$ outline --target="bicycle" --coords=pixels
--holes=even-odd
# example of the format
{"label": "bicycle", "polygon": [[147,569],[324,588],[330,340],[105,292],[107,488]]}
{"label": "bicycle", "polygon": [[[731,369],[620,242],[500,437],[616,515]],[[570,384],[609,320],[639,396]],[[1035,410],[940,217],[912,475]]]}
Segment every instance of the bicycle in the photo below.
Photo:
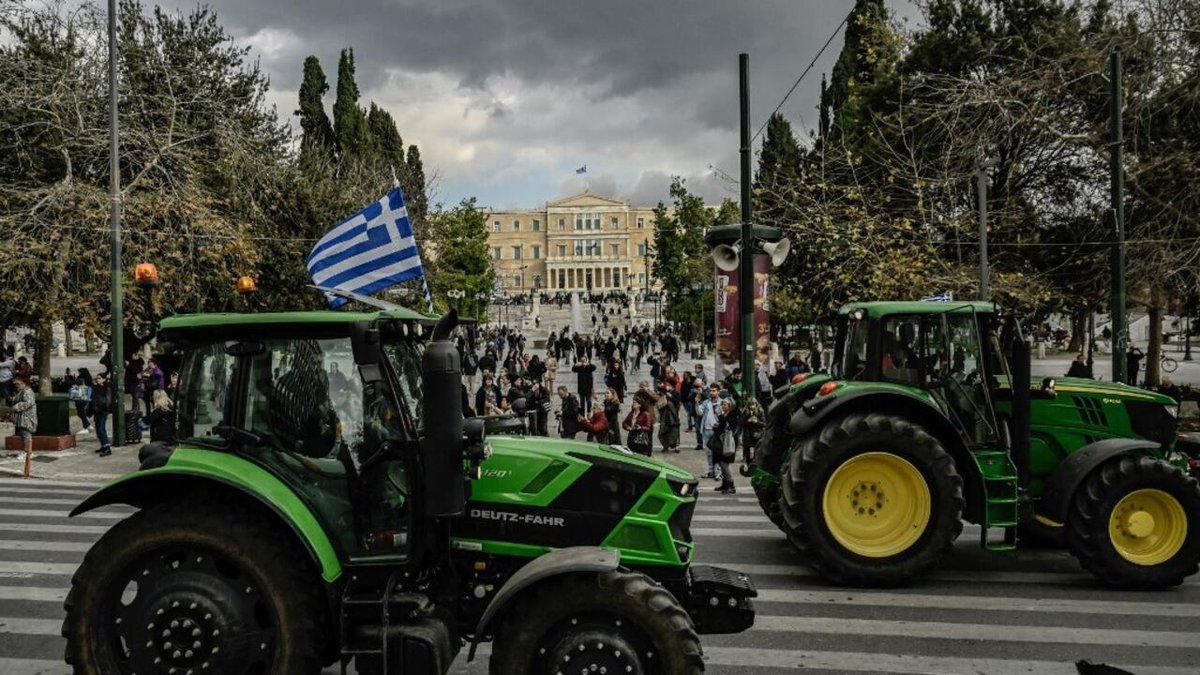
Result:
{"label": "bicycle", "polygon": [[1160,370],[1165,373],[1171,373],[1175,372],[1178,366],[1178,362],[1163,353],[1160,358]]}

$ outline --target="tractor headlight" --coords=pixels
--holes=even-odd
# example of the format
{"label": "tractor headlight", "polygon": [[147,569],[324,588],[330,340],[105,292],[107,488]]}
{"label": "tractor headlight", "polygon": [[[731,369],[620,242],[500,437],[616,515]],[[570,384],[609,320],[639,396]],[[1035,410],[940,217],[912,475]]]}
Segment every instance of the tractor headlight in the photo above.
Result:
{"label": "tractor headlight", "polygon": [[1179,405],[1167,405],[1169,406],[1164,406],[1168,414],[1173,418],[1177,419],[1179,414]]}

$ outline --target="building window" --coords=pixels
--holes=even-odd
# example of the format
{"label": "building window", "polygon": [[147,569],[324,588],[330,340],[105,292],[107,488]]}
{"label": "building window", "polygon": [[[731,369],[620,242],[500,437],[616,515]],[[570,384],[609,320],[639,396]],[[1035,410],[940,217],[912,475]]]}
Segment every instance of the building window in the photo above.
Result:
{"label": "building window", "polygon": [[532,222],[532,230],[536,232],[541,230],[540,229],[540,220],[535,218]]}
{"label": "building window", "polygon": [[637,255],[641,257],[646,256],[646,243],[640,243],[637,248],[638,252]]}
{"label": "building window", "polygon": [[520,221],[518,220],[514,220],[513,223],[513,231],[515,232],[519,232],[520,230]]}
{"label": "building window", "polygon": [[611,228],[613,229],[617,229],[619,225],[619,221],[618,217],[612,217],[610,223],[611,221]]}
{"label": "building window", "polygon": [[561,218],[559,218],[557,223],[559,232],[560,231],[564,231],[565,229],[565,219]]}
{"label": "building window", "polygon": [[616,257],[620,257],[620,244],[618,243],[610,244],[611,256]]}
{"label": "building window", "polygon": [[517,246],[513,246],[513,260],[522,260],[522,246]]}
{"label": "building window", "polygon": [[597,230],[601,229],[601,218],[599,214],[585,213],[575,215],[575,230]]}
{"label": "building window", "polygon": [[493,247],[493,260],[501,260],[502,258],[501,251],[501,247]]}
{"label": "building window", "polygon": [[579,255],[592,256],[601,255],[602,250],[600,240],[596,239],[574,239],[575,255]]}
{"label": "building window", "polygon": [[497,233],[501,231],[501,225],[499,220],[495,220],[493,223],[493,229],[492,227],[493,232],[497,232]]}
{"label": "building window", "polygon": [[621,271],[619,268],[613,270],[613,287],[619,288],[621,284]]}
{"label": "building window", "polygon": [[567,253],[566,252],[566,245],[560,243],[557,247],[557,257],[566,257]]}
{"label": "building window", "polygon": [[645,273],[639,273],[638,277],[638,281],[639,285],[644,285],[646,281],[646,277]]}
{"label": "building window", "polygon": [[636,223],[637,230],[638,229],[644,229],[645,221],[643,217],[638,217]]}
{"label": "building window", "polygon": [[520,288],[522,285],[522,278],[520,274],[514,274],[512,278],[512,284],[514,288]]}
{"label": "building window", "polygon": [[534,245],[532,248],[532,256],[534,260],[539,260],[541,256],[540,255],[540,246]]}

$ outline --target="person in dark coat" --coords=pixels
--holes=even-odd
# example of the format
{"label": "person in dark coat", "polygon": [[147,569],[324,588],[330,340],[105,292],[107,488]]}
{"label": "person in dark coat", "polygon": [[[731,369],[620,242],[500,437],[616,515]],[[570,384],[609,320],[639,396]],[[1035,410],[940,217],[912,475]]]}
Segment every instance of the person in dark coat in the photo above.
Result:
{"label": "person in dark coat", "polygon": [[159,442],[169,445],[174,445],[176,441],[175,414],[170,398],[164,390],[158,388],[152,395],[152,402],[151,409],[147,416],[151,442]]}
{"label": "person in dark coat", "polygon": [[561,408],[555,415],[560,421],[560,437],[574,439],[580,428],[578,421],[581,411],[578,400],[570,393],[565,385],[559,385],[557,394],[561,402]]}
{"label": "person in dark coat", "polygon": [[586,358],[580,358],[572,369],[578,375],[577,388],[577,392],[582,402],[582,410],[586,413],[590,413],[591,409],[591,400],[594,389],[594,374],[596,367]]}
{"label": "person in dark coat", "polygon": [[111,390],[105,372],[95,376],[92,397],[88,408],[93,420],[93,424],[100,446],[97,452],[100,456],[111,456],[111,443],[107,430],[108,418],[112,409],[112,403]]}
{"label": "person in dark coat", "polygon": [[1144,353],[1138,348],[1131,344],[1126,354],[1127,383],[1132,386],[1137,386],[1140,364],[1144,357]]}
{"label": "person in dark coat", "polygon": [[608,426],[608,437],[607,442],[614,445],[621,445],[620,422],[621,401],[618,397],[614,389],[610,388],[606,392],[603,407],[604,412]]}

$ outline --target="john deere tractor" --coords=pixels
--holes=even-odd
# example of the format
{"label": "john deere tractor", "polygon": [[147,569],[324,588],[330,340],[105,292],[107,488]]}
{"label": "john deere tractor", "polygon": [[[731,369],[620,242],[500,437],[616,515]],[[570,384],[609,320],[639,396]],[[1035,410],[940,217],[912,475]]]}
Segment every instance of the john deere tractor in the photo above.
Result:
{"label": "john deere tractor", "polygon": [[179,316],[163,320],[158,336],[162,357],[182,373],[177,405],[178,446],[150,444],[141,448],[141,467],[90,496],[72,514],[120,502],[141,509],[108,531],[84,557],[66,601],[66,659],[78,675],[310,675],[335,662],[367,675],[445,673],[462,647],[490,641],[490,672],[516,675],[572,672],[677,674],[703,671],[698,634],[743,631],[753,623],[753,587],[744,574],[690,564],[695,550],[689,530],[698,485],[691,475],[613,446],[508,435],[487,439],[484,420],[463,418],[459,354],[448,339],[457,321],[452,313],[437,323],[405,309],[381,311]]}
{"label": "john deere tractor", "polygon": [[1155,588],[1177,585],[1198,569],[1200,548],[1200,487],[1177,466],[1174,452],[1177,406],[1171,398],[1128,386],[1083,379],[1031,380],[1028,344],[1013,317],[1002,319],[992,304],[981,303],[870,302],[846,306],[840,310],[833,373],[801,377],[778,391],[752,464],[752,484],[764,510],[822,576],[849,585],[888,586],[899,584],[933,567],[961,533],[963,520],[981,525],[980,545],[1000,552],[1025,545],[1065,544],[1083,567],[1114,587]]}

